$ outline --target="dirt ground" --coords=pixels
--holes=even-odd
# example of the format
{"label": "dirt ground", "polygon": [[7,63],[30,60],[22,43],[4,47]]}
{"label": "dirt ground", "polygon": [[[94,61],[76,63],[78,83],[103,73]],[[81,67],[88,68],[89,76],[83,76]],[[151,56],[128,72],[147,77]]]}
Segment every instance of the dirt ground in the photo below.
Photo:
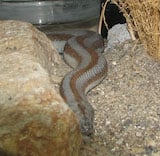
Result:
{"label": "dirt ground", "polygon": [[[127,41],[122,44],[118,44],[113,48],[104,52],[104,55],[108,62],[108,74],[104,81],[90,92],[88,94],[88,99],[94,108],[95,112],[95,134],[94,138],[90,142],[85,144],[82,146],[80,156],[160,156],[160,63],[149,56],[148,55],[141,44],[131,41]],[[63,64],[60,68],[57,74],[62,78],[70,69],[67,65]]]}
{"label": "dirt ground", "polygon": [[95,110],[95,137],[91,145],[84,148],[84,153],[82,153],[82,156],[89,156],[93,155],[98,156],[159,156],[160,154],[160,63],[149,57],[145,50],[144,52],[143,46],[138,43],[130,41],[116,46],[112,49],[104,52],[104,54],[108,62],[108,75],[104,81],[98,86],[89,93],[88,98],[90,102],[93,106]]}

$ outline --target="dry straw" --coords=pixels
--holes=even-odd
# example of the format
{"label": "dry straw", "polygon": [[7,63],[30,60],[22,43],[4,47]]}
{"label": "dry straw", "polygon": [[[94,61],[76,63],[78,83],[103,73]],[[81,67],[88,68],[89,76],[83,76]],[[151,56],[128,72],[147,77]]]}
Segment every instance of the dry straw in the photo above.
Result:
{"label": "dry straw", "polygon": [[160,60],[160,0],[112,0],[112,2],[116,3],[120,8],[126,18],[129,30],[133,40],[135,37],[134,35],[136,31],[136,33],[142,44],[143,44],[147,51],[149,55],[153,56],[155,58]]}

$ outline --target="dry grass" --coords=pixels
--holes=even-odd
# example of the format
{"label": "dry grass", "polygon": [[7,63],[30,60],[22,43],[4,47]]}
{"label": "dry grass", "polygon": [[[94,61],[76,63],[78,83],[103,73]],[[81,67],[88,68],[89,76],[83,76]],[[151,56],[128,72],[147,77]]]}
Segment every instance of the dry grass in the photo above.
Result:
{"label": "dry grass", "polygon": [[[126,18],[130,33],[132,37],[132,39],[135,39],[134,34],[136,33],[137,34],[139,39],[146,49],[149,55],[153,56],[155,58],[160,60],[160,1],[158,0],[111,0],[118,5]],[[109,0],[105,1],[107,2]]]}

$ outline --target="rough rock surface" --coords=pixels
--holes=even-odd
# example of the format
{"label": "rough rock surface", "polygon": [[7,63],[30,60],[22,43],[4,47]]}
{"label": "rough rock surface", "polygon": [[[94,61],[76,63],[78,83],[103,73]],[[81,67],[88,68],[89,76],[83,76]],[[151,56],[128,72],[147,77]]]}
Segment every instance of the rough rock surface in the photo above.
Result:
{"label": "rough rock surface", "polygon": [[107,40],[108,41],[106,46],[106,50],[114,48],[115,45],[120,44],[126,41],[127,40],[131,39],[130,35],[127,29],[127,24],[118,24],[114,26],[108,31],[108,35]]}
{"label": "rough rock surface", "polygon": [[79,148],[81,141],[81,136],[76,118],[74,114],[63,101],[57,92],[54,88],[55,87],[51,82],[50,74],[56,63],[59,63],[60,57],[55,53],[55,50],[52,46],[52,44],[45,35],[36,29],[31,24],[15,21],[0,21],[0,155],[21,156],[78,156]]}

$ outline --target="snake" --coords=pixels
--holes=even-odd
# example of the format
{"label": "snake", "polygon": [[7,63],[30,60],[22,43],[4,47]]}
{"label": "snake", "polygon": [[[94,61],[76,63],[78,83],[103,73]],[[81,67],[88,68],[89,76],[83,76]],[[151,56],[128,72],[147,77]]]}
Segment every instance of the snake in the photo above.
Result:
{"label": "snake", "polygon": [[92,136],[94,132],[94,110],[90,103],[88,102],[87,97],[87,93],[96,86],[106,77],[107,73],[107,62],[105,58],[102,54],[104,50],[103,38],[98,33],[88,30],[65,30],[63,31],[57,31],[47,32],[47,35],[59,52],[59,53],[63,55],[64,60],[67,64],[73,68],[73,70],[66,74],[63,79],[60,86],[60,93],[62,97],[67,104],[75,114],[79,122],[80,128],[82,135],[88,136]]}

